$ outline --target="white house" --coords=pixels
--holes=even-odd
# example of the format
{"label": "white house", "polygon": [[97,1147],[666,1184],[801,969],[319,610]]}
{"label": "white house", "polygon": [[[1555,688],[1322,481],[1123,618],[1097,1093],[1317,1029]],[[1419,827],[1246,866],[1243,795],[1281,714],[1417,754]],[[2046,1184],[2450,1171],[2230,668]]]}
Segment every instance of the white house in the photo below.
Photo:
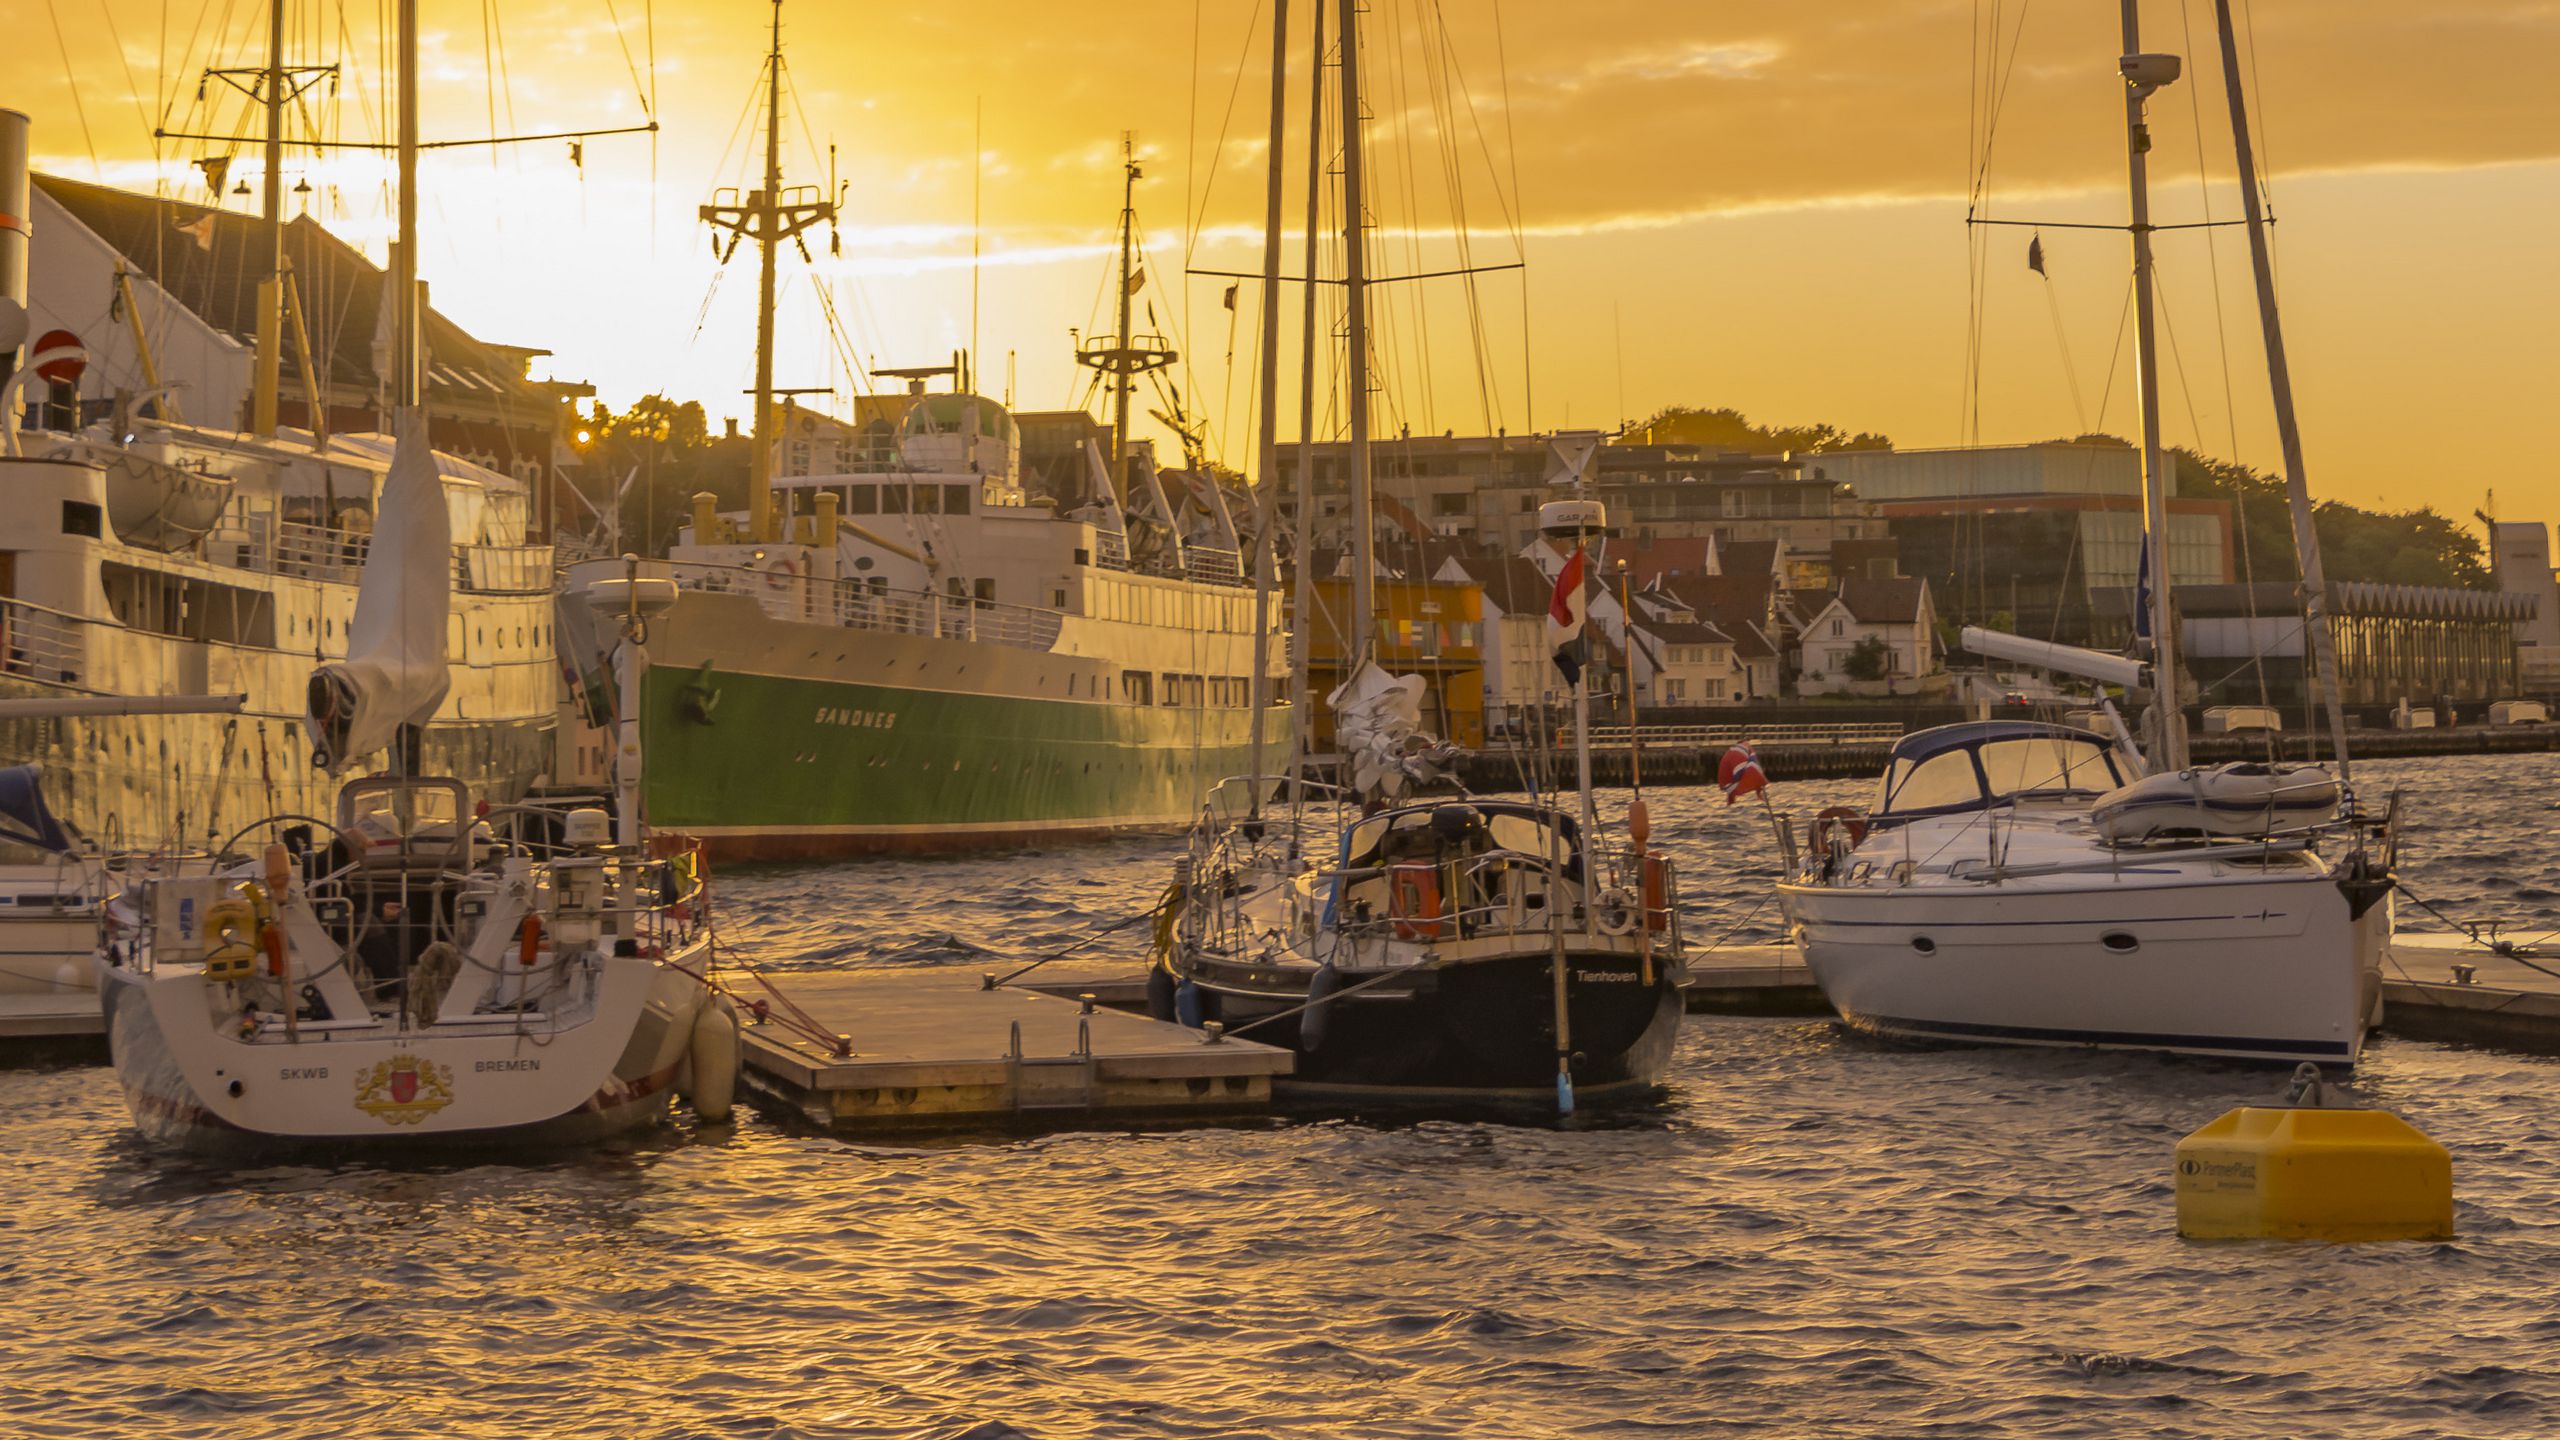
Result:
{"label": "white house", "polygon": [[[1934,629],[1936,617],[1925,579],[1912,578],[1876,579],[1854,577],[1844,579],[1827,600],[1812,607],[1801,636],[1799,692],[1806,695],[1909,695],[1945,685]],[[1854,678],[1862,650],[1881,661],[1874,679]]]}

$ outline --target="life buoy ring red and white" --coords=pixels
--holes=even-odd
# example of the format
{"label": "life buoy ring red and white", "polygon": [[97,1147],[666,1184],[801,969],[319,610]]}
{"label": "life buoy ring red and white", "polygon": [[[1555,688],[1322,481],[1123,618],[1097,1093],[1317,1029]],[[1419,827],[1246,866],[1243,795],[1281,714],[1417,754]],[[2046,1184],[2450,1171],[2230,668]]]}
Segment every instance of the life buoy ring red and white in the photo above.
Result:
{"label": "life buoy ring red and white", "polygon": [[1841,853],[1855,850],[1869,834],[1869,823],[1864,813],[1852,806],[1836,805],[1820,810],[1813,821],[1810,836],[1811,849],[1818,855],[1828,857],[1834,853],[1833,838],[1835,833],[1846,835],[1847,844],[1839,848]]}

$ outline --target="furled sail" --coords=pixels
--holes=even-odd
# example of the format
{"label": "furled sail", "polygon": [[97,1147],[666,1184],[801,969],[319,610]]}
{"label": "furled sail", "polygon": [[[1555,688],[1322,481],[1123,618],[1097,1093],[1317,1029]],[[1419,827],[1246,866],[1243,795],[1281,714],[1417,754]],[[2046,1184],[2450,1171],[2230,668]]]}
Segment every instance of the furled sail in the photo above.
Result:
{"label": "furled sail", "polygon": [[308,686],[306,725],[312,740],[314,763],[334,773],[392,743],[403,726],[426,724],[450,688],[444,649],[454,568],[450,518],[441,473],[425,436],[423,418],[403,416],[390,467],[382,486],[377,525],[359,585],[346,659],[317,667]]}
{"label": "furled sail", "polygon": [[1398,800],[1412,788],[1446,782],[1457,758],[1456,748],[1421,731],[1421,703],[1426,683],[1419,675],[1393,676],[1366,660],[1327,697],[1336,715],[1336,740],[1354,791],[1366,799]]}

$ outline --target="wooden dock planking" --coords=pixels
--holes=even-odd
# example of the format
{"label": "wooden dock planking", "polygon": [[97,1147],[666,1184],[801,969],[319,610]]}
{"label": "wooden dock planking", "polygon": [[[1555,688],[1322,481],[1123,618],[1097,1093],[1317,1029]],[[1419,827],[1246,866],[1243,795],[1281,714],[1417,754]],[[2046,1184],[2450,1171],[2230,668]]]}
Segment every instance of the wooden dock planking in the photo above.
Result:
{"label": "wooden dock planking", "polygon": [[[1726,945],[1710,951],[1694,951],[1688,958],[1687,1008],[1692,1012],[1771,1016],[1830,1014],[1829,1005],[1790,945]],[[1089,961],[1071,969],[1045,967],[1019,983],[1024,988],[1066,998],[1090,993],[1100,1005],[1142,1010],[1146,1002],[1144,972],[1124,960]]]}
{"label": "wooden dock planking", "polygon": [[1205,1043],[1197,1032],[1100,1006],[1087,1015],[1074,1000],[1018,988],[984,989],[978,972],[954,967],[904,971],[775,973],[774,983],[823,1027],[851,1037],[853,1054],[845,1056],[774,1024],[748,1026],[743,1060],[752,1086],[816,1121],[850,1128],[947,1126],[1006,1121],[1018,1116],[1120,1118],[1261,1110],[1270,1104],[1272,1078],[1293,1068],[1289,1051],[1244,1040]]}

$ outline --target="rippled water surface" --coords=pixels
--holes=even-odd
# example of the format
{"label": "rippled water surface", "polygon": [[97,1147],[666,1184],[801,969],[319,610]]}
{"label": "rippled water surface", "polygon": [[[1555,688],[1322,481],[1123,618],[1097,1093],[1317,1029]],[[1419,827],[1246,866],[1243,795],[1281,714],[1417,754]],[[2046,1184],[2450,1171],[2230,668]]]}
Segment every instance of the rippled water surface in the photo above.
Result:
{"label": "rippled water surface", "polygon": [[[1150,1134],[996,1135],[902,1147],[858,1145],[761,1118],[697,1136],[682,1119],[645,1143],[552,1161],[224,1168],[150,1153],[130,1137],[111,1076],[99,1067],[0,1071],[0,1434],[79,1436],[1489,1436],[1795,1434],[1949,1435],[2536,1435],[2560,1425],[2560,1062],[2381,1038],[2359,1083],[2454,1149],[2461,1239],[2441,1246],[2195,1245],[2174,1238],[2167,1158],[2178,1135],[2275,1083],[2267,1072],[2116,1056],[1878,1049],[1814,1020],[1697,1019],[1685,1033],[1669,1099],[1656,1110],[1574,1130],[1455,1122],[1274,1121]],[[1070,942],[1145,905],[1165,878],[1166,842],[1020,857],[743,871],[722,877],[734,943],[776,965],[996,963]],[[2371,766],[2363,786],[2418,791],[2406,868],[2414,888],[2459,914],[2560,927],[2560,871],[2548,842],[2560,763],[2522,757]],[[1708,790],[1657,795],[1658,832],[1682,860],[1693,938],[1769,939],[1767,822]],[[1791,785],[1779,797],[1799,813],[1864,786]]]}

